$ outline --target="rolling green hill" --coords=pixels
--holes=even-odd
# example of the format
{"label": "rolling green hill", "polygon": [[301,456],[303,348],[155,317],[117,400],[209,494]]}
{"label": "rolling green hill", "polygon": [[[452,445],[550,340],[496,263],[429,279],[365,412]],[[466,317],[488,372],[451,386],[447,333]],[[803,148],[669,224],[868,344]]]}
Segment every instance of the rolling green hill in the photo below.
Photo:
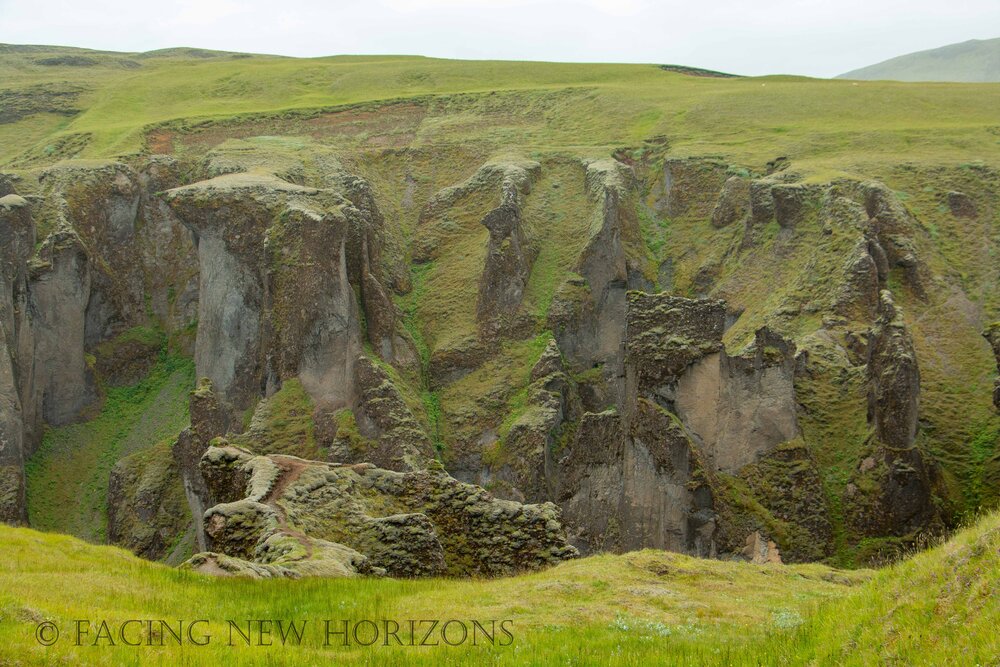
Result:
{"label": "rolling green hill", "polygon": [[[995,588],[1000,571],[1000,515],[993,514],[943,545],[881,571],[840,571],[817,565],[756,565],[705,560],[656,551],[597,556],[566,563],[540,573],[495,580],[318,579],[257,581],[208,577],[153,564],[115,548],[94,546],[69,537],[0,526],[0,642],[14,659],[2,664],[221,664],[308,664],[330,660],[369,664],[550,664],[591,665],[687,664],[713,665],[842,664],[990,664],[1000,650],[995,625],[1000,610]],[[491,646],[480,637],[480,645],[406,647],[342,645],[337,637],[325,647],[324,620],[350,619],[421,619],[512,619],[512,644]],[[212,635],[208,646],[178,645],[169,634],[152,635],[154,646],[131,647],[96,639],[100,620],[117,629],[127,619],[191,620],[206,619],[193,636]],[[284,647],[275,628],[272,646],[263,646],[251,635],[251,647],[235,632],[230,647],[228,619],[246,628],[246,619],[307,620],[300,643],[291,638]],[[61,628],[59,640],[49,649],[36,644],[36,627],[49,621]],[[74,619],[89,619],[95,624],[80,646],[74,646]],[[141,635],[133,624],[125,637],[134,644]],[[457,625],[450,636],[458,644]]]}
{"label": "rolling green hill", "polygon": [[886,80],[916,82],[936,81],[941,82],[1000,82],[1000,38],[987,40],[973,40],[904,55],[839,75],[839,79],[870,80]]}
{"label": "rolling green hill", "polygon": [[[319,109],[339,108],[363,116],[385,101],[434,101],[438,113],[397,125],[397,139],[415,147],[445,146],[472,141],[535,150],[554,149],[584,156],[659,135],[669,139],[672,155],[722,155],[731,162],[761,167],[779,155],[795,160],[798,168],[818,174],[865,173],[866,167],[915,161],[964,163],[971,160],[996,161],[1000,154],[1000,141],[990,132],[1000,100],[1000,89],[963,85],[916,87],[893,83],[865,84],[791,77],[717,78],[684,75],[653,65],[583,64],[451,60],[397,56],[346,56],[300,59],[177,49],[147,54],[108,54],[49,47],[9,47],[0,48],[0,95],[8,110],[0,125],[0,166],[28,167],[67,158],[105,158],[163,146],[150,142],[150,130],[173,122],[175,130],[188,130],[227,118],[265,114],[266,118],[316,118]],[[343,131],[337,142],[351,138],[373,144],[376,137],[358,137]]]}

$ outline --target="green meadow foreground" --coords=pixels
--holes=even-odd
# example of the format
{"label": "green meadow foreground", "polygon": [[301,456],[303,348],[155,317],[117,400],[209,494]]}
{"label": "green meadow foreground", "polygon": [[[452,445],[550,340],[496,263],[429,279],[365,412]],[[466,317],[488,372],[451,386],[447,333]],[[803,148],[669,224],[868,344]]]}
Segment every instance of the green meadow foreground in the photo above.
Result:
{"label": "green meadow foreground", "polygon": [[[327,664],[349,659],[364,664],[779,664],[995,664],[1000,652],[998,584],[1000,580],[1000,514],[992,514],[941,546],[880,571],[842,571],[819,565],[758,565],[697,559],[653,550],[575,560],[539,573],[494,580],[317,579],[256,581],[207,577],[146,562],[116,548],[93,546],[72,538],[7,527],[0,530],[0,664]],[[478,633],[478,645],[447,646],[436,633],[437,646],[384,646],[382,640],[369,647],[345,646],[337,633],[326,647],[325,620],[336,630],[343,620],[398,620],[401,642],[409,644],[408,619],[459,619],[472,631],[472,621],[508,620],[511,639],[497,629],[494,647]],[[206,621],[191,636],[207,646],[192,645],[182,630],[183,647],[165,632],[162,646],[110,646],[107,638],[98,638],[101,621],[106,621],[117,644],[120,624],[130,619]],[[286,630],[285,647],[275,626],[270,639],[247,632],[247,618],[300,622],[301,642]],[[40,647],[35,638],[37,625],[50,621],[62,631],[50,648]],[[93,621],[75,647],[74,620]],[[148,643],[132,625],[125,634],[128,641]],[[248,634],[251,644],[226,624],[230,619]],[[447,637],[459,644],[462,631],[453,625]],[[366,627],[358,636],[366,643],[371,635]]]}

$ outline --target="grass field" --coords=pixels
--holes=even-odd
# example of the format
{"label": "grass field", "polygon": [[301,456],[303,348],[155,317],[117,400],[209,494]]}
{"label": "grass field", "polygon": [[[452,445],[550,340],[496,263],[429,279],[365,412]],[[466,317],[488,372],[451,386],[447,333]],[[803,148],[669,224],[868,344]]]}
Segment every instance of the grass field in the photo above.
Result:
{"label": "grass field", "polygon": [[[172,55],[91,55],[96,65],[85,67],[39,65],[42,56],[65,54],[64,48],[38,52],[12,48],[0,51],[0,86],[10,94],[48,87],[52,103],[38,103],[15,122],[0,123],[0,164],[37,164],[62,156],[61,150],[78,157],[108,157],[141,150],[148,127],[181,119],[189,129],[201,122],[263,113],[279,118],[292,112],[396,100],[412,100],[430,112],[412,120],[413,146],[479,141],[533,149],[605,154],[608,147],[637,144],[652,136],[665,136],[676,155],[721,155],[734,162],[758,167],[778,156],[789,156],[799,167],[820,176],[861,171],[871,164],[930,161],[940,164],[980,161],[996,164],[1000,149],[996,111],[1000,103],[1000,84],[912,84],[775,77],[722,79],[686,76],[651,65],[576,64],[446,60],[398,56],[298,59],[264,56],[192,57],[181,50]],[[70,102],[54,96],[53,91],[70,91]]]}
{"label": "grass field", "polygon": [[[650,551],[598,556],[565,563],[543,572],[497,580],[318,579],[258,581],[207,577],[146,562],[116,548],[93,546],[70,537],[0,526],[0,664],[319,664],[347,662],[378,665],[504,664],[621,665],[662,664],[775,665],[824,664],[991,665],[1000,653],[1000,636],[995,631],[1000,612],[996,589],[1000,568],[1000,515],[993,514],[941,546],[881,571],[840,571],[819,565],[759,565],[696,559],[676,554]],[[373,646],[359,646],[353,638],[354,623],[363,619],[399,621],[401,642],[409,645],[408,619],[462,620],[471,633],[473,619],[490,631],[489,620],[508,620],[509,636],[496,629],[493,645],[479,632],[476,646],[453,624],[448,634],[450,647],[435,633],[439,646],[383,646],[384,630]],[[125,640],[155,645],[123,646],[117,629],[128,619],[166,620],[176,632],[178,621],[207,620],[195,627],[192,638],[209,644],[194,646],[182,629],[180,645],[160,626],[143,635],[136,624],[126,627]],[[267,647],[247,619],[284,621],[285,646],[276,625]],[[62,632],[53,647],[39,646],[34,635],[38,624],[52,621]],[[90,620],[79,647],[75,645],[75,620]],[[334,633],[350,620],[349,646],[338,633],[327,638],[327,619]],[[115,645],[99,635],[101,621],[106,621]],[[363,624],[359,641],[368,642],[375,634]],[[419,624],[415,643],[421,644],[428,626]],[[300,641],[288,629],[290,621],[297,621]],[[249,638],[249,644],[228,622],[233,621]]]}

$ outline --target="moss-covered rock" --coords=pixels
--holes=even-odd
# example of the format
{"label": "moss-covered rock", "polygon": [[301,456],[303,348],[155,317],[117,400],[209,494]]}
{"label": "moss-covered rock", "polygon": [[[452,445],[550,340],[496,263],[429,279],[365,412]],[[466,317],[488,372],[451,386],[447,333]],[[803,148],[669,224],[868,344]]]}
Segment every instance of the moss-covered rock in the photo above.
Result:
{"label": "moss-covered rock", "polygon": [[194,549],[194,533],[191,514],[177,465],[172,454],[170,441],[166,441],[120,460],[112,470],[108,490],[108,539],[111,543],[122,546],[145,558],[176,564],[186,559]]}
{"label": "moss-covered rock", "polygon": [[[498,575],[538,568],[576,555],[576,550],[566,543],[557,508],[553,504],[527,505],[495,499],[483,489],[459,482],[441,471],[393,472],[365,464],[349,466],[323,463],[284,456],[260,457],[228,445],[208,449],[201,465],[213,496],[225,501],[207,510],[206,522],[211,548],[232,557],[265,565],[277,565],[300,572],[329,575],[384,572],[394,576],[463,575]],[[199,554],[191,564],[204,564],[212,558]],[[338,567],[321,567],[316,560],[333,560]],[[242,486],[243,497],[234,498]]]}

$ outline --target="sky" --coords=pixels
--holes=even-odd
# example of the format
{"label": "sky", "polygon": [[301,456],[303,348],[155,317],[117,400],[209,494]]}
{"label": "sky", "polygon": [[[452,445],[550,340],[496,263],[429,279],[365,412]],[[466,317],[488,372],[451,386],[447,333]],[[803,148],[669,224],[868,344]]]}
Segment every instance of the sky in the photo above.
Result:
{"label": "sky", "polygon": [[1000,0],[683,0],[553,0],[537,2],[522,0],[205,0],[0,0],[0,43],[61,45],[132,52],[179,46],[306,57],[345,54],[408,54],[450,58],[683,64],[749,75],[784,73],[824,77],[835,75],[899,55],[967,40],[1000,37]]}

